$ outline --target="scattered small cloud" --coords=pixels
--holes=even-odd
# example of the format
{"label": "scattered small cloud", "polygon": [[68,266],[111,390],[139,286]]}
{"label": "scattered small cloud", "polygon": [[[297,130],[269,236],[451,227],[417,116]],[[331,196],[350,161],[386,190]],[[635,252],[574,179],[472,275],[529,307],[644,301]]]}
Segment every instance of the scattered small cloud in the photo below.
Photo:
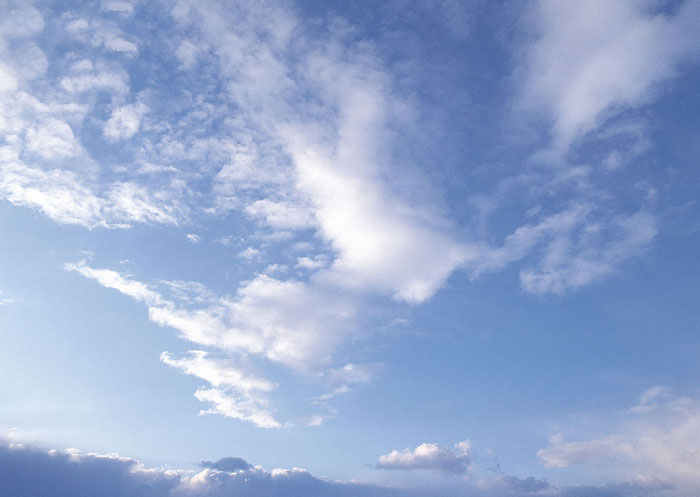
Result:
{"label": "scattered small cloud", "polygon": [[16,298],[13,297],[2,291],[0,291],[0,306],[5,306],[13,304],[16,302]]}
{"label": "scattered small cloud", "polygon": [[319,254],[313,258],[307,257],[301,257],[297,259],[297,263],[294,267],[300,269],[314,270],[322,268],[328,265],[328,257],[324,254]]}
{"label": "scattered small cloud", "polygon": [[238,256],[244,259],[251,261],[257,259],[259,259],[261,255],[261,251],[259,249],[252,247],[248,247],[242,251],[238,253]]}
{"label": "scattered small cloud", "polygon": [[401,450],[394,450],[388,454],[380,456],[376,468],[387,470],[426,470],[437,471],[449,474],[461,474],[466,472],[472,464],[471,441],[465,440],[456,444],[453,448],[440,446],[434,443],[423,443],[412,451],[408,448]]}

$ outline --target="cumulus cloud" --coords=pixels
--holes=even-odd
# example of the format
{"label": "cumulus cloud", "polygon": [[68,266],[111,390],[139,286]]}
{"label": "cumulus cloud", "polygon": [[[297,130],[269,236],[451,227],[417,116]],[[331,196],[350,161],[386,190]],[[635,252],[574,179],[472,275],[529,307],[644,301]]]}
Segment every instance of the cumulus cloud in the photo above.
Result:
{"label": "cumulus cloud", "polygon": [[380,456],[376,468],[390,470],[430,470],[453,474],[465,473],[472,465],[471,442],[466,440],[455,444],[454,448],[442,447],[434,443],[423,443],[412,451],[407,448],[400,451],[394,450],[388,454]]}

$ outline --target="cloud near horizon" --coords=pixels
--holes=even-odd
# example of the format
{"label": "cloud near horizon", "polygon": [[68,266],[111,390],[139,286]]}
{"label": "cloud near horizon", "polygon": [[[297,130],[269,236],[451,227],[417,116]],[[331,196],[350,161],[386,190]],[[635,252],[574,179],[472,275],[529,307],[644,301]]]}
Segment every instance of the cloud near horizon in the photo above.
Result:
{"label": "cloud near horizon", "polygon": [[473,482],[466,480],[459,486],[431,486],[421,489],[414,489],[341,481],[319,478],[300,468],[267,470],[236,457],[226,457],[214,462],[203,461],[201,470],[154,469],[146,468],[136,460],[115,455],[84,454],[75,449],[46,451],[11,442],[7,443],[0,441],[0,467],[5,471],[0,481],[0,493],[5,497],[88,497],[120,497],[126,495],[133,497],[219,497],[235,495],[241,497],[268,495],[280,497],[428,497],[438,494],[447,497],[456,497],[467,493],[476,497],[532,497],[537,496],[560,497],[632,497],[638,495],[663,496],[672,495],[673,488],[657,481],[636,481],[598,486],[556,486],[533,477],[521,478],[501,475]]}
{"label": "cloud near horizon", "polygon": [[[679,491],[689,492],[700,485],[700,453],[696,450],[700,443],[700,404],[697,399],[676,396],[666,387],[656,386],[648,389],[640,395],[639,402],[622,413],[618,413],[616,422],[610,423],[608,434],[596,437],[581,437],[577,441],[567,441],[563,434],[558,433],[551,437],[549,446],[538,451],[537,455],[546,467],[557,468],[566,468],[574,466],[595,467],[602,465],[614,474],[633,478],[640,475],[660,481],[673,482]],[[569,431],[580,431],[572,427]]]}

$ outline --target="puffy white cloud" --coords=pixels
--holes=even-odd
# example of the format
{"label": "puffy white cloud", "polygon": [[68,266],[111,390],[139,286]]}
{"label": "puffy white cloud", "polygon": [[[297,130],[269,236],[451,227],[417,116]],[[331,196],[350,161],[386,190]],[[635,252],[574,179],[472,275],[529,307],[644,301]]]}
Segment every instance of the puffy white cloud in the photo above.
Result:
{"label": "puffy white cloud", "polygon": [[380,469],[393,470],[432,470],[456,474],[465,473],[472,464],[471,447],[471,441],[466,440],[455,444],[454,448],[446,447],[441,447],[437,444],[431,443],[423,443],[412,451],[407,448],[400,451],[394,450],[388,454],[380,456],[376,466]]}
{"label": "puffy white cloud", "polygon": [[328,263],[328,258],[325,254],[320,254],[312,258],[306,256],[298,258],[295,267],[296,268],[306,269],[313,270],[321,268],[326,267]]}

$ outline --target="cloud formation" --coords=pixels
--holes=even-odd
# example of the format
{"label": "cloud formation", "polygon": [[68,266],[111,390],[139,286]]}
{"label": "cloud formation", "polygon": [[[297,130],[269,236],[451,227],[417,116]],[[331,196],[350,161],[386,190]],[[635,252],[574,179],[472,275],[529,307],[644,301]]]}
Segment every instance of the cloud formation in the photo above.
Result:
{"label": "cloud formation", "polygon": [[661,481],[670,482],[681,488],[696,488],[700,483],[700,455],[696,449],[700,441],[700,405],[695,399],[673,396],[667,388],[657,386],[649,389],[641,395],[639,403],[623,413],[619,421],[610,427],[610,432],[604,436],[568,442],[560,433],[550,439],[550,445],[536,453],[546,467],[565,468],[576,465],[593,465],[604,464],[617,473],[629,476],[642,475]]}
{"label": "cloud formation", "polygon": [[[179,330],[184,340],[222,352],[224,357],[218,358],[203,350],[193,350],[180,359],[164,351],[160,358],[164,363],[207,381],[212,388],[201,388],[194,394],[198,399],[212,405],[212,409],[204,412],[217,413],[236,419],[247,420],[261,427],[272,428],[281,426],[268,407],[267,394],[277,386],[253,372],[252,359],[279,363],[294,372],[317,374],[332,365],[332,355],[336,347],[354,330],[356,309],[354,302],[330,290],[325,292],[297,281],[281,281],[262,273],[241,287],[234,297],[217,297],[201,285],[181,282],[162,282],[163,289],[172,295],[167,297],[147,284],[129,278],[114,270],[92,268],[84,262],[65,265],[66,270],[73,271],[146,304],[150,321]],[[349,364],[339,369],[330,368],[327,374],[329,387],[336,389],[368,381],[372,367]]]}
{"label": "cloud formation", "polygon": [[[56,5],[54,16],[26,3],[8,4],[0,31],[0,134],[0,196],[11,204],[36,209],[57,222],[93,229],[159,225],[187,229],[186,238],[202,250],[201,235],[210,224],[234,215],[241,243],[235,252],[250,271],[230,289],[231,296],[205,292],[195,298],[180,299],[173,288],[155,290],[162,283],[136,280],[109,269],[70,263],[67,268],[146,304],[150,321],[176,329],[195,348],[186,356],[163,355],[162,361],[209,384],[195,394],[215,412],[266,427],[281,426],[266,398],[275,388],[251,388],[249,378],[264,380],[242,357],[279,364],[294,372],[325,381],[321,400],[349,391],[351,383],[335,381],[331,372],[364,360],[352,357],[336,363],[338,349],[371,331],[360,322],[375,306],[418,305],[429,301],[457,270],[474,279],[516,265],[522,289],[531,294],[562,294],[604,280],[650,249],[659,231],[652,187],[643,193],[636,176],[615,192],[607,175],[648,148],[643,123],[608,121],[621,108],[638,108],[654,99],[656,86],[671,79],[697,50],[698,38],[691,29],[699,2],[689,1],[670,11],[642,1],[573,5],[543,0],[523,16],[536,27],[524,46],[510,47],[520,58],[513,68],[517,88],[508,103],[517,110],[545,108],[550,119],[555,168],[521,158],[522,172],[469,188],[468,214],[456,220],[443,189],[429,173],[443,161],[438,143],[425,143],[436,150],[414,164],[405,150],[407,142],[426,135],[423,121],[432,111],[370,37],[358,44],[352,26],[335,16],[315,24],[287,4],[179,0],[156,12],[125,1],[108,1],[75,10]],[[568,162],[565,152],[584,136],[602,143],[614,142],[606,158],[588,163]],[[463,28],[466,7],[438,1],[437,13],[453,12]],[[55,33],[70,50],[59,53],[50,39]],[[506,226],[492,221],[509,208]],[[618,146],[622,137],[635,143],[633,147]]]}
{"label": "cloud formation", "polygon": [[700,37],[694,23],[700,13],[700,3],[694,0],[681,2],[677,9],[671,9],[659,2],[644,0],[626,0],[614,2],[598,1],[574,4],[557,0],[543,0],[536,3],[532,13],[526,18],[535,25],[537,40],[527,49],[520,68],[526,79],[522,92],[523,105],[532,109],[541,108],[547,109],[553,122],[551,148],[557,153],[564,153],[573,142],[625,109],[646,104],[655,97],[661,83],[675,76],[680,65],[699,53]]}
{"label": "cloud formation", "polygon": [[471,448],[471,442],[466,440],[455,444],[454,448],[442,447],[434,443],[423,443],[412,451],[407,448],[400,451],[394,450],[388,454],[380,456],[376,465],[377,469],[394,470],[430,470],[456,474],[466,473],[472,463]]}
{"label": "cloud formation", "polygon": [[457,487],[433,486],[421,489],[401,488],[332,480],[316,477],[301,468],[267,470],[236,457],[226,457],[214,462],[204,460],[199,471],[150,469],[133,459],[113,455],[83,454],[75,449],[64,451],[44,451],[19,444],[0,443],[0,467],[4,469],[4,477],[0,479],[0,491],[4,497],[85,497],[97,495],[108,497],[132,496],[137,497],[221,497],[225,496],[250,497],[265,495],[280,497],[425,497],[437,495],[455,497],[467,494],[479,497],[532,497],[537,496],[560,497],[615,497],[687,495],[661,482],[640,480],[599,486],[559,487],[532,477],[497,476],[471,483],[467,480]]}

